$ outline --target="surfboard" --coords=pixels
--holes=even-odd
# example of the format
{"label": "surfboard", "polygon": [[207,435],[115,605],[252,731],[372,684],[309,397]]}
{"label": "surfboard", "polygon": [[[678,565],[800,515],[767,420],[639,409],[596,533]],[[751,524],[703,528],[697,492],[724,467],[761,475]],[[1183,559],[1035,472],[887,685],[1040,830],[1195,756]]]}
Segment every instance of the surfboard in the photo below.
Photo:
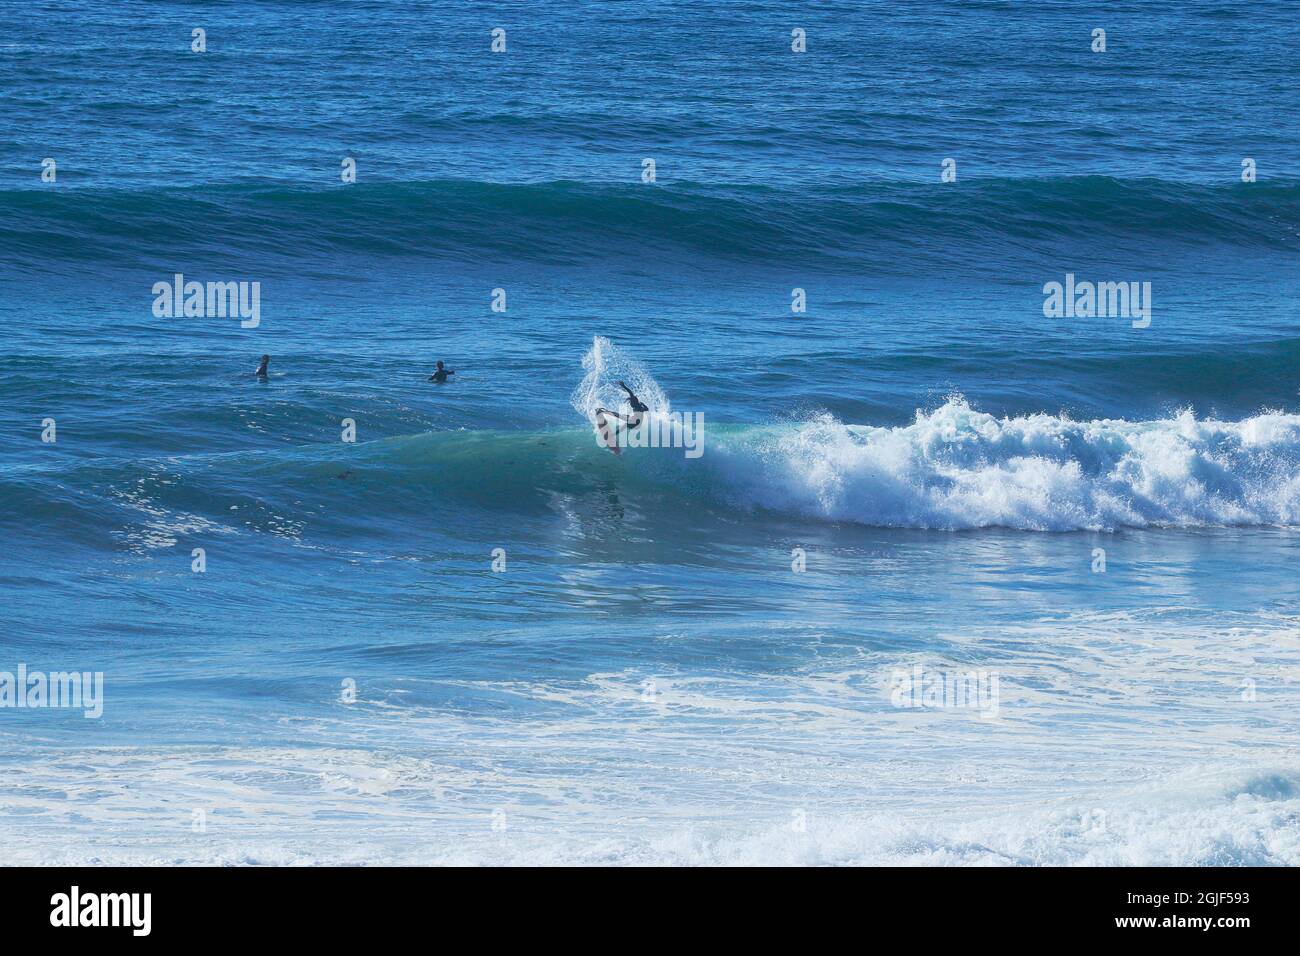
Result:
{"label": "surfboard", "polygon": [[617,432],[601,412],[596,413],[595,431],[598,442],[617,456],[621,456],[621,450],[617,444]]}

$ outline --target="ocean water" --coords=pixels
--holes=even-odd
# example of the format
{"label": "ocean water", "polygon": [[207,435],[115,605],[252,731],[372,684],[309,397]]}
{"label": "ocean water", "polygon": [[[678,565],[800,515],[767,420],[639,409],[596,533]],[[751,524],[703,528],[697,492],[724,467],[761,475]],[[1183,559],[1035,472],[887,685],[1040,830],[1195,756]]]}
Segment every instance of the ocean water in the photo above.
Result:
{"label": "ocean water", "polygon": [[[103,672],[102,710],[0,706],[0,821],[5,863],[1300,864],[1300,145],[1294,8],[1284,2],[1153,3],[584,3],[66,3],[0,6],[0,670]],[[174,278],[260,284],[256,327],[221,316],[156,315],[154,287]],[[620,401],[619,377],[645,399],[656,435],[703,418],[697,447],[599,447],[593,411]],[[1045,285],[1076,281],[1149,283],[1150,316],[1045,316]],[[457,373],[443,386],[426,381],[439,358]]]}

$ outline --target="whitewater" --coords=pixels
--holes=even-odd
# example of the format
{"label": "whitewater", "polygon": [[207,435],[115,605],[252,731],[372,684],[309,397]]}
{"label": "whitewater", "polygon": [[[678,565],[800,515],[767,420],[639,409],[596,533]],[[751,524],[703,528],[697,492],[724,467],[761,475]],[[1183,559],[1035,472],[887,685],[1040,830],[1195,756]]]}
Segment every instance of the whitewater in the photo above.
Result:
{"label": "whitewater", "polygon": [[805,423],[739,434],[723,431],[718,469],[754,505],[816,517],[878,526],[954,530],[993,526],[1036,531],[1111,530],[1121,527],[1293,526],[1300,515],[1300,416],[1274,412],[1235,422],[1196,419],[1190,411],[1159,421],[1100,420],[1080,422],[1047,414],[998,419],[956,397],[931,412],[918,411],[913,425],[892,428],[842,424],[827,414]]}
{"label": "whitewater", "polygon": [[[825,412],[805,420],[765,426],[715,426],[710,434],[716,443],[701,476],[665,471],[661,460],[640,470],[640,479],[652,474],[670,481],[705,480],[710,493],[746,509],[760,508],[817,519],[854,522],[870,526],[948,530],[1000,527],[1034,531],[1114,530],[1121,527],[1292,526],[1300,515],[1300,415],[1269,411],[1238,422],[1199,420],[1188,410],[1158,421],[1093,420],[1080,422],[1044,413],[1000,419],[975,409],[961,396],[951,396],[939,408],[916,412],[913,424],[897,427],[844,424]],[[670,401],[647,368],[609,339],[598,335],[583,360],[584,376],[571,397],[572,408],[593,423],[596,407],[618,408],[627,403],[616,383],[625,379],[648,406],[650,419],[671,414]]]}

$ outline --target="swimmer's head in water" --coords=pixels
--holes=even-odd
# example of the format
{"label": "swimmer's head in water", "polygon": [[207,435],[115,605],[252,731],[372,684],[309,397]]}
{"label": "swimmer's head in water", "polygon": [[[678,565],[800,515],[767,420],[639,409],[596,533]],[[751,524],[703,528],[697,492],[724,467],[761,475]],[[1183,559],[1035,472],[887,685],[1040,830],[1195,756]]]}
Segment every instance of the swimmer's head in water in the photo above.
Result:
{"label": "swimmer's head in water", "polygon": [[437,370],[442,370],[444,366],[444,363],[441,359],[435,362]]}

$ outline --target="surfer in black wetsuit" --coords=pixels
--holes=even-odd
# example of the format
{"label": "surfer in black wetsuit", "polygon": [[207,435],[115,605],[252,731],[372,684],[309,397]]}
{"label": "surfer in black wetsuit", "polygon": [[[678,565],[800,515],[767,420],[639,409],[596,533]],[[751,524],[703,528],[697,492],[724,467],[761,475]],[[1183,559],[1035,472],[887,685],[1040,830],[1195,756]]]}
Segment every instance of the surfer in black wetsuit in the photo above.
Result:
{"label": "surfer in black wetsuit", "polygon": [[455,370],[445,370],[443,361],[439,360],[436,363],[436,370],[434,374],[430,376],[429,381],[440,383],[445,383],[450,375],[455,375]]}
{"label": "surfer in black wetsuit", "polygon": [[641,424],[643,413],[649,411],[648,406],[641,402],[630,388],[621,380],[617,384],[627,393],[632,410],[631,414],[624,416],[601,407],[596,410],[596,416],[611,416],[625,422],[629,428],[635,428]]}
{"label": "surfer in black wetsuit", "polygon": [[270,356],[265,354],[261,357],[259,366],[255,372],[255,376],[264,379],[268,377],[268,371],[267,371],[270,359]]}
{"label": "surfer in black wetsuit", "polygon": [[608,416],[626,424],[627,428],[634,429],[640,425],[644,414],[650,410],[621,379],[617,384],[627,393],[632,412],[625,416],[601,407],[595,411],[596,425],[603,444],[617,455],[622,452],[609,425]]}

